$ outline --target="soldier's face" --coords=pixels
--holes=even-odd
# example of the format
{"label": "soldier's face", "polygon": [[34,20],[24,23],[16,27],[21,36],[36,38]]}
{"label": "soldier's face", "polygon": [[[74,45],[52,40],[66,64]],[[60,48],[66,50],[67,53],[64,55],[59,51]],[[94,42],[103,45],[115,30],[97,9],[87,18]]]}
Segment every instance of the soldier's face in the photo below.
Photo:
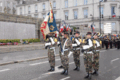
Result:
{"label": "soldier's face", "polygon": [[64,36],[64,33],[61,33],[62,36]]}
{"label": "soldier's face", "polygon": [[64,34],[64,38],[67,38],[67,34]]}
{"label": "soldier's face", "polygon": [[99,38],[95,35],[94,38],[95,39]]}
{"label": "soldier's face", "polygon": [[87,38],[91,38],[91,35],[87,35]]}
{"label": "soldier's face", "polygon": [[79,34],[75,34],[75,37],[79,37]]}

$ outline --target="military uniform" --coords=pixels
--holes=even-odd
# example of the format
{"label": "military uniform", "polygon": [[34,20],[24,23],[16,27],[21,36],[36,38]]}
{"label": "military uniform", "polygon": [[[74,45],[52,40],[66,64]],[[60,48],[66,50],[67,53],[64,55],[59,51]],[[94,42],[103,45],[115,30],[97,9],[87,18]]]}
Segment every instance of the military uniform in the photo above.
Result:
{"label": "military uniform", "polygon": [[[83,49],[82,52],[84,52],[84,63],[87,74],[88,75],[84,77],[86,78],[90,78],[91,80],[92,68],[92,64],[93,60],[92,62],[93,58],[93,54],[92,49],[93,51],[93,45],[92,40],[93,39],[89,38],[85,40],[85,45],[83,45]],[[91,35],[91,32],[88,32],[87,35]]]}
{"label": "military uniform", "polygon": [[63,37],[60,33],[58,40],[58,43],[57,43],[59,47],[59,54],[61,61],[61,66],[57,67],[59,68],[63,68],[62,58],[63,60],[62,56],[61,52],[62,54],[61,50],[61,46],[63,46],[62,43],[60,47],[60,42],[64,41],[63,40]]}
{"label": "military uniform", "polygon": [[106,48],[107,50],[108,48],[109,41],[106,37],[104,41]]}
{"label": "military uniform", "polygon": [[[63,38],[63,40],[61,42],[63,52],[61,54],[63,66],[64,70],[61,74],[64,75],[62,74],[67,75],[68,75],[69,63],[69,57],[68,56],[70,52],[72,49],[72,43],[70,39],[68,38]],[[66,32],[65,34],[67,34]]]}
{"label": "military uniform", "polygon": [[120,38],[117,38],[116,41],[117,45],[117,49],[120,49]]}
{"label": "military uniform", "polygon": [[50,65],[51,69],[47,71],[54,71],[55,69],[55,42],[53,37],[49,37],[46,42],[45,44],[46,50],[48,46],[48,58]]}
{"label": "military uniform", "polygon": [[[101,47],[100,43],[102,42],[98,39],[94,39],[93,42],[94,47],[93,54],[94,52],[93,57],[93,68],[94,70],[93,75],[96,74],[98,74],[99,66],[99,55]],[[96,33],[95,35],[97,35]]]}
{"label": "military uniform", "polygon": [[81,41],[80,37],[75,37],[72,41],[73,53],[74,62],[76,66],[77,67],[73,70],[75,70],[79,71],[80,67],[80,47],[82,40]]}

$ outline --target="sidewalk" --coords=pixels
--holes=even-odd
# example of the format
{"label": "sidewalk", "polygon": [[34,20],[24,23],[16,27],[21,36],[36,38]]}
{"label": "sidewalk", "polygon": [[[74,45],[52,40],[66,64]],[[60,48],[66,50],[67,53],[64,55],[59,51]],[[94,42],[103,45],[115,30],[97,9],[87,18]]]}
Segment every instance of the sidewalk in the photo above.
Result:
{"label": "sidewalk", "polygon": [[23,51],[34,50],[43,49],[44,43],[30,43],[32,44],[27,44],[21,45],[23,44],[17,45],[12,45],[4,46],[0,46],[0,53],[7,53],[19,51]]}
{"label": "sidewalk", "polygon": [[[0,66],[10,64],[18,63],[28,61],[32,61],[42,59],[44,59],[48,57],[47,50],[43,49],[44,50],[38,50],[26,51],[16,52],[10,53],[6,53],[0,54]],[[56,51],[57,53],[58,55],[58,47]],[[57,54],[56,56],[58,56]]]}

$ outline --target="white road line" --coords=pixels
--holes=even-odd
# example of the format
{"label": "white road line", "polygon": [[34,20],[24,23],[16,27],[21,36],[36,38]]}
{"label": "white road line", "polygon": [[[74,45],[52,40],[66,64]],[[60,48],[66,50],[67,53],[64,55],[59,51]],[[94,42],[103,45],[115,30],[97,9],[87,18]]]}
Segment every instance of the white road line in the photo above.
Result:
{"label": "white road line", "polygon": [[117,60],[119,60],[119,58],[118,58],[111,60],[111,63]]}
{"label": "white road line", "polygon": [[[39,65],[41,64],[48,63],[48,61],[45,61],[43,62],[31,64],[28,65],[32,66]],[[56,59],[56,61],[59,61],[61,59]]]}
{"label": "white road line", "polygon": [[59,80],[65,80],[70,78],[70,76],[67,77],[62,79]]}
{"label": "white road line", "polygon": [[114,79],[116,80],[120,80],[120,77],[116,78],[118,79]]}
{"label": "white road line", "polygon": [[11,69],[2,69],[4,70],[0,70],[0,72],[2,72],[10,70]]}

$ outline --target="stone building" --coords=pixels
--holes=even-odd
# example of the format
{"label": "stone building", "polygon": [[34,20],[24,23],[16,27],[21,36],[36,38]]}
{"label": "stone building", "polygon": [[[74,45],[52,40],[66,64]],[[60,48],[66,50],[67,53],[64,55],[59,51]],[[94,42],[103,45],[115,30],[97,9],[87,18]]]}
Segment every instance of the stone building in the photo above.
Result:
{"label": "stone building", "polygon": [[[120,32],[120,0],[87,0],[50,0],[52,4],[54,12],[56,19],[60,21],[64,20],[66,20],[64,21],[72,26],[79,27],[80,30],[82,34],[84,34],[88,31],[91,31],[89,27],[93,24],[95,25],[95,27],[96,31],[100,31],[100,26],[103,33],[104,29],[104,24],[109,23],[111,23],[112,29],[112,33],[110,34],[119,34]],[[50,6],[49,0],[18,0],[19,4],[17,6],[17,15],[32,16],[32,17],[41,18],[45,18],[46,14],[49,12]],[[101,19],[100,16],[100,12],[101,14]]]}
{"label": "stone building", "polygon": [[0,0],[0,12],[2,13],[15,14],[16,14],[16,6],[17,4],[15,0]]}

